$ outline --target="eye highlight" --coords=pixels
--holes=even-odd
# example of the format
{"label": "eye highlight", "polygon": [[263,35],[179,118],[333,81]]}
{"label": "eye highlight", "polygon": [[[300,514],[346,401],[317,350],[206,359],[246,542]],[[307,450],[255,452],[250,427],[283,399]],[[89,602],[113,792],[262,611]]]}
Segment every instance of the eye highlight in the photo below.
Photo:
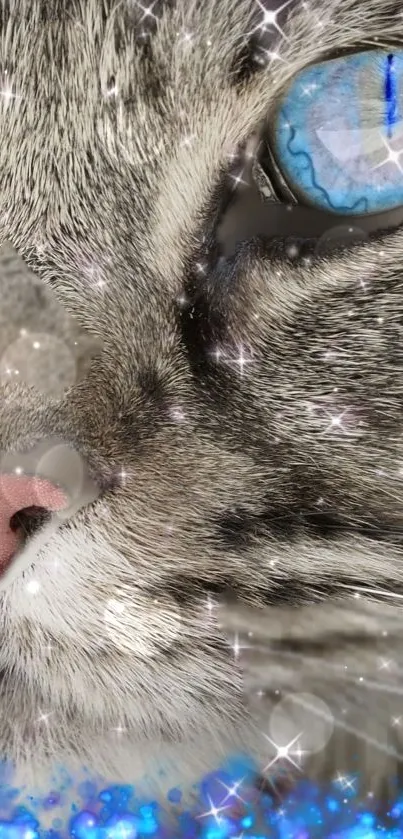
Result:
{"label": "eye highlight", "polygon": [[403,51],[396,52],[375,50],[350,55],[308,67],[294,79],[278,109],[271,137],[271,146],[273,157],[282,177],[294,195],[303,202],[329,212],[350,216],[384,212],[403,205]]}

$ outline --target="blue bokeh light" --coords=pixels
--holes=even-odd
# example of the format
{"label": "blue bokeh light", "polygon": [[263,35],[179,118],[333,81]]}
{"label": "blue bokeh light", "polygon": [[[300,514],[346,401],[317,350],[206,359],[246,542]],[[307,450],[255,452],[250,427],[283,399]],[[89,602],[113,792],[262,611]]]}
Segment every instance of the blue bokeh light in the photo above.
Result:
{"label": "blue bokeh light", "polygon": [[359,784],[341,784],[336,780],[325,788],[304,780],[295,785],[280,803],[266,793],[258,795],[252,782],[253,776],[251,766],[237,759],[230,762],[224,768],[203,778],[195,789],[199,803],[196,809],[187,811],[181,807],[182,793],[176,787],[169,791],[165,805],[139,799],[133,786],[117,785],[99,790],[94,782],[70,786],[75,789],[76,802],[65,825],[58,817],[50,829],[41,828],[41,815],[49,811],[51,798],[56,806],[59,799],[54,790],[37,800],[32,799],[32,809],[14,805],[15,787],[8,801],[11,810],[7,816],[0,819],[0,839],[150,839],[267,839],[379,839],[397,839],[403,836],[403,794],[397,797],[388,810],[379,817],[376,799],[356,791]]}

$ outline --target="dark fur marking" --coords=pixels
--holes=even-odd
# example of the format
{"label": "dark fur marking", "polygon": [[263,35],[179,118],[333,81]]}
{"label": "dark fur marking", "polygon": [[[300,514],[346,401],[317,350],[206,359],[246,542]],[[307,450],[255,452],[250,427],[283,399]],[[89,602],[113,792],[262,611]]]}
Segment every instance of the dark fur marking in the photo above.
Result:
{"label": "dark fur marking", "polygon": [[272,587],[267,589],[263,598],[266,605],[274,606],[291,605],[301,606],[323,601],[329,598],[345,597],[347,589],[352,597],[355,591],[359,593],[361,597],[372,601],[393,603],[393,593],[399,600],[403,593],[403,588],[396,585],[392,579],[380,579],[375,583],[367,585],[365,581],[339,576],[326,580],[311,581],[304,578],[292,575],[283,579],[272,578],[271,583]]}
{"label": "dark fur marking", "polygon": [[239,507],[232,511],[218,517],[217,522],[218,538],[224,548],[230,547],[238,549],[247,548],[252,538],[257,537],[268,537],[272,536],[278,539],[289,541],[298,536],[304,531],[318,539],[330,539],[340,535],[347,528],[347,524],[340,520],[336,514],[316,511],[306,512],[296,504],[295,500],[290,499],[290,503],[286,506],[276,505],[268,505],[261,513],[253,514]]}
{"label": "dark fur marking", "polygon": [[242,86],[250,81],[255,73],[262,67],[258,59],[258,38],[252,35],[248,40],[240,49],[234,58],[230,72],[232,84],[236,86]]}
{"label": "dark fur marking", "polygon": [[154,370],[142,368],[138,373],[136,377],[136,381],[141,390],[142,399],[143,399],[148,403],[152,400],[153,402],[158,404],[161,409],[165,408],[167,396],[163,382],[159,376]]}
{"label": "dark fur marking", "polygon": [[[217,517],[216,521],[217,539],[223,549],[232,548],[239,550],[248,548],[253,538],[268,538],[272,537],[288,542],[293,541],[305,534],[316,539],[328,541],[339,538],[343,535],[351,533],[373,540],[400,545],[403,538],[403,530],[394,523],[375,521],[361,522],[353,519],[354,510],[344,517],[334,511],[315,509],[314,502],[309,502],[308,490],[305,490],[302,484],[299,493],[300,498],[289,498],[287,506],[268,504],[263,511],[255,514],[239,507]],[[298,485],[298,475],[294,484]],[[319,486],[315,486],[316,494]]]}
{"label": "dark fur marking", "polygon": [[271,588],[267,590],[264,597],[265,604],[270,606],[277,607],[285,605],[290,606],[300,606],[312,604],[316,602],[320,602],[331,597],[337,596],[340,592],[336,581],[316,582],[311,581],[298,577],[289,576],[284,579],[271,579]]}
{"label": "dark fur marking", "polygon": [[295,653],[303,655],[316,655],[320,656],[332,651],[340,652],[340,650],[349,646],[353,645],[362,649],[366,647],[374,648],[374,640],[372,636],[359,633],[346,635],[341,632],[335,632],[331,634],[326,633],[323,637],[319,639],[289,638],[277,639],[270,642],[269,648],[270,652],[286,652]]}

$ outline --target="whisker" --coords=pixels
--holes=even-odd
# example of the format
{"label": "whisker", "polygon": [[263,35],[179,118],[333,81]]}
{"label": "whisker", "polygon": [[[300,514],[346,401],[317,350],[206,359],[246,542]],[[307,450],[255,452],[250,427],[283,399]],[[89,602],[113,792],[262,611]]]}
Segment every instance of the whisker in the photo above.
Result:
{"label": "whisker", "polygon": [[[303,665],[320,665],[321,671],[324,669],[334,671],[338,674],[342,674],[345,681],[354,683],[360,679],[360,676],[354,677],[346,671],[346,665],[330,662],[319,656],[310,656],[287,650],[283,650],[273,647],[261,645],[255,645],[252,650],[264,653],[272,654],[281,660],[283,658],[298,659]],[[374,680],[370,680],[364,677],[366,686],[392,694],[400,696],[403,696],[403,686],[394,685]],[[395,668],[393,672],[396,676],[403,676],[403,668]]]}
{"label": "whisker", "polygon": [[375,595],[392,598],[403,599],[403,594],[386,590],[376,588],[372,589],[365,586],[342,584],[344,583],[338,583],[339,587],[361,593]]}
{"label": "whisker", "polygon": [[[384,754],[398,761],[403,761],[403,754],[398,752],[394,749],[386,744],[381,743],[366,733],[358,730],[344,721],[333,717],[335,727],[341,729],[374,747]],[[293,701],[306,709],[311,711],[319,717],[326,720],[328,719],[325,713],[318,708],[313,706],[309,703],[302,699],[299,695],[293,696]]]}

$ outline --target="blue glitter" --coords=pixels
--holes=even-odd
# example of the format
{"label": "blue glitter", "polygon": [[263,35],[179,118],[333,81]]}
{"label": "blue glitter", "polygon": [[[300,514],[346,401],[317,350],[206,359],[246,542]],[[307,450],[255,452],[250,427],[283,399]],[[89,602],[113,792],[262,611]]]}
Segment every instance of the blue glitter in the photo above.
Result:
{"label": "blue glitter", "polygon": [[173,789],[169,791],[167,797],[168,801],[169,801],[173,803],[180,803],[180,802],[182,798],[182,793],[179,789],[175,788],[173,788]]}
{"label": "blue glitter", "polygon": [[136,839],[138,832],[139,821],[135,815],[128,813],[124,814],[115,814],[108,819],[105,825],[105,831],[104,835],[105,839]]}
{"label": "blue glitter", "polygon": [[32,798],[33,811],[21,806],[13,809],[0,823],[0,839],[149,839],[235,839],[241,835],[244,839],[346,839],[403,839],[403,795],[401,791],[382,818],[377,813],[377,801],[358,794],[359,778],[355,777],[352,791],[344,789],[337,782],[322,788],[305,780],[300,781],[279,806],[266,794],[258,797],[252,785],[251,764],[242,765],[241,761],[235,760],[216,772],[205,777],[196,785],[199,805],[191,811],[174,815],[183,796],[177,788],[169,791],[165,808],[152,801],[138,800],[133,787],[115,785],[99,791],[95,782],[73,785],[78,800],[82,800],[82,809],[74,813],[66,825],[56,818],[50,831],[40,828],[41,813],[48,812],[48,802],[51,797],[58,798],[55,790],[39,799]]}

